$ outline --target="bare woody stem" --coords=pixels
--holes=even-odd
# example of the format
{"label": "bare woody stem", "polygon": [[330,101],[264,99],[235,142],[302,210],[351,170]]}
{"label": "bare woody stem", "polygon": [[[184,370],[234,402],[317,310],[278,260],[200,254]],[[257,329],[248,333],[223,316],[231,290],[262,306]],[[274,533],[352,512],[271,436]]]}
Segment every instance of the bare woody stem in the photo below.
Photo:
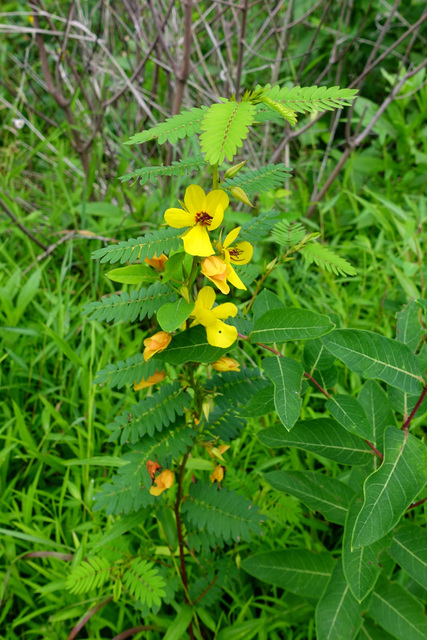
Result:
{"label": "bare woody stem", "polygon": [[417,402],[409,416],[402,426],[402,430],[403,430],[407,431],[412,420],[422,403],[427,393],[427,383],[424,387],[422,392]]}
{"label": "bare woody stem", "polygon": [[[304,376],[312,382],[325,397],[329,399],[331,397],[328,393],[308,372],[304,372]],[[277,350],[262,343],[254,343],[259,346],[271,352],[280,357],[284,357],[282,353]],[[365,440],[376,456],[381,460],[383,459],[383,455],[372,443],[367,440]],[[238,337],[242,339],[247,340],[248,336],[238,333]],[[426,394],[427,392],[427,384],[426,386]]]}
{"label": "bare woody stem", "polygon": [[[184,588],[184,597],[186,604],[191,604],[188,593],[188,585],[185,560],[184,547],[184,542],[182,532],[182,525],[180,517],[180,507],[182,496],[182,483],[185,467],[189,454],[185,453],[179,470],[177,490],[177,495],[174,507],[174,509],[176,520],[177,532],[180,556],[181,576]],[[194,640],[194,633],[192,624],[191,622],[188,628],[190,640]]]}

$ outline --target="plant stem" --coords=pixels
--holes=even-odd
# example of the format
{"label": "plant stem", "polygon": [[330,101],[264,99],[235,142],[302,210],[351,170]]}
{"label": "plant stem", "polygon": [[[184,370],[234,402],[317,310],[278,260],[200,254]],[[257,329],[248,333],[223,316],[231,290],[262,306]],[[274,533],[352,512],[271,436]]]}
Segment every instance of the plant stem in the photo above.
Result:
{"label": "plant stem", "polygon": [[[180,518],[180,506],[182,495],[182,483],[185,466],[189,455],[187,452],[183,458],[179,472],[178,481],[177,496],[174,509],[176,519],[177,533],[179,546],[181,570],[181,576],[184,588],[184,597],[186,604],[191,604],[188,591],[188,585],[185,560],[183,535],[182,534],[182,526]],[[193,627],[191,622],[188,628],[190,640],[194,640],[194,634]]]}
{"label": "plant stem", "polygon": [[418,501],[417,502],[412,504],[406,509],[407,511],[417,507],[418,506],[419,506],[425,502],[427,501],[427,497],[424,498]]}
{"label": "plant stem", "polygon": [[214,164],[212,168],[213,174],[212,178],[213,182],[213,189],[215,189],[218,187],[219,179],[218,168],[218,164]]}
{"label": "plant stem", "polygon": [[411,413],[407,419],[402,426],[402,430],[408,431],[409,425],[419,408],[423,401],[427,393],[427,383],[424,387],[422,392],[418,400]]}

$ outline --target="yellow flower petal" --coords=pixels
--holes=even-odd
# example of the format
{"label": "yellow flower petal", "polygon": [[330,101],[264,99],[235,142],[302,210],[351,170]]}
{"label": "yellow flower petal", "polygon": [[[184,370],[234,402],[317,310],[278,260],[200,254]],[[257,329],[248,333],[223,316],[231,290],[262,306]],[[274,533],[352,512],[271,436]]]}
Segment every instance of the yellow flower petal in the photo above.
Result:
{"label": "yellow flower petal", "polygon": [[184,200],[185,205],[190,213],[194,215],[202,211],[206,211],[206,198],[204,190],[198,185],[194,184],[189,186],[186,190]]}
{"label": "yellow flower petal", "polygon": [[211,310],[217,319],[225,319],[229,317],[233,317],[237,314],[238,308],[232,303],[224,303]]}
{"label": "yellow flower petal", "polygon": [[224,476],[224,468],[222,465],[218,465],[210,476],[210,479],[213,484],[216,480],[219,484],[223,480]]}
{"label": "yellow flower petal", "polygon": [[221,206],[218,206],[215,212],[212,217],[212,221],[208,227],[209,230],[214,230],[219,227],[223,220],[224,214],[224,212]]}
{"label": "yellow flower petal", "polygon": [[246,264],[252,259],[253,253],[253,247],[248,241],[244,241],[239,243],[228,249],[229,258],[232,263],[237,264]]}
{"label": "yellow flower petal", "polygon": [[192,226],[196,223],[195,216],[182,209],[175,208],[171,208],[165,211],[164,218],[168,225],[174,228],[182,228]]}
{"label": "yellow flower petal", "polygon": [[218,321],[216,317],[212,311],[207,309],[200,309],[197,313],[197,314],[196,318],[199,323],[206,327],[215,325]]}
{"label": "yellow flower petal", "polygon": [[238,235],[240,231],[241,227],[237,227],[237,228],[230,232],[226,237],[223,244],[223,247],[226,248],[234,242]]}
{"label": "yellow flower petal", "polygon": [[[230,371],[240,371],[240,364],[234,359],[223,355],[220,359],[212,364],[212,368],[217,371],[223,372]],[[222,445],[218,448],[221,454],[229,448],[229,445]],[[221,447],[226,447],[225,449]]]}
{"label": "yellow flower petal", "polygon": [[206,227],[197,224],[188,230],[181,236],[184,243],[184,250],[190,255],[195,256],[206,257],[214,254],[214,252]]}
{"label": "yellow flower petal", "polygon": [[223,348],[227,348],[231,346],[237,338],[237,328],[227,325],[219,320],[215,324],[210,326],[206,327],[207,338],[210,345]]}
{"label": "yellow flower petal", "polygon": [[230,272],[228,276],[228,279],[231,284],[236,287],[236,288],[245,290],[247,289],[231,265],[230,266]]}
{"label": "yellow flower petal", "polygon": [[223,213],[229,204],[229,200],[228,196],[226,192],[222,190],[213,190],[207,194],[206,199],[206,212],[213,217],[219,206],[222,210]]}
{"label": "yellow flower petal", "polygon": [[199,291],[198,296],[196,303],[196,308],[199,304],[202,308],[211,309],[215,301],[216,295],[214,290],[211,286],[206,286]]}

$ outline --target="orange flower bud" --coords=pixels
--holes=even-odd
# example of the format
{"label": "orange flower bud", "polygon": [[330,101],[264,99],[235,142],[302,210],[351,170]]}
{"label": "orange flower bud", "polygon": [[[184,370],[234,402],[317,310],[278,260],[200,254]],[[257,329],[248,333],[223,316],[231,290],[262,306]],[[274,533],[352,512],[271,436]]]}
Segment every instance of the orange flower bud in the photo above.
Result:
{"label": "orange flower bud", "polygon": [[156,471],[161,468],[161,466],[158,462],[150,460],[149,459],[146,463],[146,467],[151,479],[154,479]]}
{"label": "orange flower bud", "polygon": [[164,331],[161,331],[144,340],[144,344],[145,348],[144,353],[144,358],[146,362],[157,353],[162,351],[167,348],[170,343],[172,338],[170,334]]}
{"label": "orange flower bud", "polygon": [[231,270],[229,266],[217,256],[206,257],[201,264],[201,272],[210,280],[215,284],[222,293],[229,294],[230,288],[227,282],[227,278]]}
{"label": "orange flower bud", "polygon": [[217,361],[212,364],[212,368],[217,371],[223,372],[230,371],[240,371],[240,365],[235,359],[225,356],[223,356]]}
{"label": "orange flower bud", "polygon": [[216,480],[219,483],[221,483],[224,477],[224,467],[221,465],[217,465],[214,471],[210,476],[210,479],[213,484]]}
{"label": "orange flower bud", "polygon": [[165,263],[168,259],[168,257],[162,253],[158,258],[155,254],[152,259],[145,258],[144,262],[148,264],[152,267],[157,271],[161,272],[164,271],[165,267]]}
{"label": "orange flower bud", "polygon": [[165,379],[166,373],[164,369],[160,372],[156,370],[156,372],[151,376],[149,376],[145,381],[144,377],[139,383],[134,382],[134,391],[138,391],[142,389],[147,388]]}
{"label": "orange flower bud", "polygon": [[158,486],[152,486],[150,489],[150,495],[158,496],[173,485],[175,476],[171,470],[167,469],[162,472],[154,479],[154,484]]}

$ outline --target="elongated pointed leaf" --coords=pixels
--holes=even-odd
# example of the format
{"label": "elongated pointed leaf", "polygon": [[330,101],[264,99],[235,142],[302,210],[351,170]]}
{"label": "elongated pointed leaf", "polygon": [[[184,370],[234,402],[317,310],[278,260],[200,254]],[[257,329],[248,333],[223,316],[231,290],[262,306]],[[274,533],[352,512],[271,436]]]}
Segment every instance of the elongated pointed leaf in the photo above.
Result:
{"label": "elongated pointed leaf", "polygon": [[288,358],[276,356],[264,359],[262,363],[262,367],[274,385],[274,405],[280,420],[287,430],[291,430],[299,417],[302,403],[300,396],[303,375],[304,371],[300,363]]}
{"label": "elongated pointed leaf", "polygon": [[125,284],[139,284],[143,282],[152,282],[157,279],[154,273],[147,264],[141,263],[143,264],[134,264],[119,268],[114,269],[104,274],[112,281]]}
{"label": "elongated pointed leaf", "polygon": [[306,506],[314,511],[319,511],[331,522],[344,525],[346,519],[348,507],[354,495],[353,490],[343,483],[320,472],[308,471],[275,471],[265,474],[265,479],[276,489],[293,495],[301,500]]}
{"label": "elongated pointed leaf", "polygon": [[401,431],[394,427],[388,427],[384,435],[384,459],[379,469],[368,477],[364,485],[364,504],[357,518],[354,530],[352,543],[354,548],[369,545],[381,538],[393,528],[427,482],[427,448],[420,440],[408,433]]}
{"label": "elongated pointed leaf", "polygon": [[366,606],[357,602],[352,593],[346,581],[343,571],[341,558],[339,559],[335,567],[328,585],[316,608],[316,618],[317,640],[351,640],[355,638],[363,622],[362,614],[366,610]]}
{"label": "elongated pointed leaf", "polygon": [[420,321],[421,308],[416,300],[413,300],[403,307],[401,311],[396,314],[397,324],[397,339],[407,345],[412,352],[415,352],[421,339],[423,333]]}
{"label": "elongated pointed leaf", "polygon": [[379,582],[373,593],[369,614],[379,625],[399,640],[424,640],[427,636],[427,619],[424,614],[422,604],[411,595],[408,591],[398,584],[389,582],[385,579]]}
{"label": "elongated pointed leaf", "polygon": [[399,342],[368,331],[343,329],[338,329],[321,339],[329,351],[342,361],[354,372],[365,378],[374,378],[382,380],[395,387],[414,395],[422,391],[422,370],[415,356],[407,346]]}
{"label": "elongated pointed leaf", "polygon": [[197,326],[181,333],[176,336],[174,336],[168,348],[164,351],[156,355],[157,359],[174,365],[183,364],[187,362],[194,362],[209,363],[214,362],[227,353],[231,349],[224,349],[210,345],[207,340],[206,331],[202,326]]}
{"label": "elongated pointed leaf", "polygon": [[379,557],[385,546],[385,542],[380,540],[370,545],[358,549],[352,550],[351,544],[354,525],[362,504],[362,500],[356,496],[352,501],[349,508],[345,527],[343,543],[343,569],[348,584],[355,598],[360,602],[367,596],[374,587],[382,569],[379,563]]}
{"label": "elongated pointed leaf", "polygon": [[304,549],[289,549],[283,550],[270,551],[254,555],[247,558],[242,562],[242,568],[251,575],[269,584],[277,586],[307,597],[318,597],[324,590],[330,578],[335,562],[329,553],[317,553]]}
{"label": "elongated pointed leaf", "polygon": [[167,332],[171,332],[181,327],[181,326],[190,315],[194,308],[194,303],[189,303],[182,298],[174,303],[167,303],[160,308],[157,313],[157,319],[161,328]]}
{"label": "elongated pointed leaf", "polygon": [[241,415],[251,417],[261,417],[275,410],[274,399],[274,385],[269,385],[269,386],[259,390],[252,397],[249,402],[242,407]]}
{"label": "elongated pointed leaf", "polygon": [[365,465],[373,462],[373,452],[363,440],[347,431],[332,418],[318,419],[298,422],[289,434],[283,427],[272,427],[265,429],[257,435],[259,440],[268,447],[287,447],[292,446],[312,452],[316,454],[338,462],[342,464],[355,465]]}
{"label": "elongated pointed leaf", "polygon": [[418,526],[412,523],[408,523],[399,528],[395,534],[390,549],[390,553],[393,558],[409,575],[427,590],[427,535],[425,530]]}
{"label": "elongated pointed leaf", "polygon": [[326,334],[332,331],[334,325],[327,316],[308,310],[301,309],[290,307],[283,307],[280,309],[271,309],[266,313],[259,317],[255,322],[254,328],[250,335],[250,341],[266,343],[281,342],[292,340],[303,340],[315,338]]}
{"label": "elongated pointed leaf", "polygon": [[364,409],[373,429],[373,440],[380,451],[383,451],[383,444],[384,432],[387,427],[395,424],[394,414],[388,397],[386,393],[378,383],[374,380],[368,380],[363,386],[360,392],[358,400],[361,405]]}
{"label": "elongated pointed leaf", "polygon": [[252,308],[253,313],[255,321],[269,311],[273,309],[279,309],[283,308],[283,303],[278,296],[269,290],[265,288],[256,298]]}
{"label": "elongated pointed leaf", "polygon": [[326,403],[326,407],[337,421],[347,430],[352,433],[366,439],[375,444],[375,436],[372,425],[369,422],[363,408],[359,402],[351,396],[345,395],[337,395],[330,398]]}
{"label": "elongated pointed leaf", "polygon": [[389,634],[385,630],[374,623],[372,619],[366,618],[363,623],[362,627],[358,636],[356,640],[394,640],[394,637]]}

